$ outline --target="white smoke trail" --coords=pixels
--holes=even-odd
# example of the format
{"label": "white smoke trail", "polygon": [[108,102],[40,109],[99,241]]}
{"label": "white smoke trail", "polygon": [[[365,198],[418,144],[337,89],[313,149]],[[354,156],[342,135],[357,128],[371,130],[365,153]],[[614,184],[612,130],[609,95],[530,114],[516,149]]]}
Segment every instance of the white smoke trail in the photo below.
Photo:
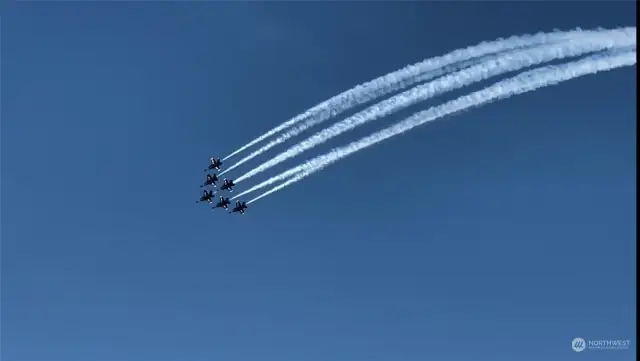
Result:
{"label": "white smoke trail", "polygon": [[272,129],[225,157],[223,161],[228,159],[262,141],[303,121],[313,118],[314,124],[324,121],[350,108],[413,85],[419,82],[428,80],[446,73],[449,70],[441,70],[442,67],[488,55],[524,47],[534,46],[551,42],[566,41],[582,36],[591,36],[600,32],[605,29],[585,30],[578,28],[571,31],[562,31],[556,30],[550,33],[541,33],[513,36],[506,39],[500,38],[490,42],[483,42],[476,45],[454,51],[442,56],[428,59],[358,85],[331,98],[322,102],[302,113]]}
{"label": "white smoke trail", "polygon": [[341,148],[337,148],[326,154],[312,159],[301,165],[290,170],[303,171],[296,176],[284,183],[247,202],[249,204],[301,180],[335,162],[351,154],[430,121],[465,110],[472,107],[477,107],[491,102],[534,90],[545,86],[554,85],[570,79],[585,75],[636,64],[636,50],[615,54],[600,54],[566,64],[548,66],[528,71],[517,76],[497,83],[484,89],[461,97],[446,103],[415,114],[397,124]]}
{"label": "white smoke trail", "polygon": [[335,137],[359,126],[448,91],[456,89],[502,74],[515,71],[545,62],[578,56],[601,50],[635,45],[635,31],[632,35],[629,31],[611,30],[588,38],[584,37],[565,43],[546,45],[505,54],[493,57],[485,62],[475,65],[463,70],[415,87],[376,104],[317,133],[295,145],[278,155],[236,179],[236,182],[243,181],[276,165],[300,154]]}
{"label": "white smoke trail", "polygon": [[290,178],[296,175],[305,171],[305,169],[298,167],[294,167],[263,182],[253,187],[242,192],[231,198],[231,200],[237,199],[245,195],[253,192],[257,190],[280,181]]}

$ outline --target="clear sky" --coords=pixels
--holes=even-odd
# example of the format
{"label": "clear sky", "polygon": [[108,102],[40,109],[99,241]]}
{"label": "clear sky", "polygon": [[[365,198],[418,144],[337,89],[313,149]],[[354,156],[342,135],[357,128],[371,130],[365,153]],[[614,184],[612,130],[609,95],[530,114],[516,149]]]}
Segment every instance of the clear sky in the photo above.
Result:
{"label": "clear sky", "polygon": [[[352,156],[299,183],[252,204],[244,218],[196,204],[208,156],[223,157],[265,131],[337,93],[405,65],[488,39],[555,29],[631,26],[635,24],[635,2],[535,2],[276,3],[170,2],[22,2],[5,6],[2,19],[2,361],[328,361],[480,361],[635,360],[635,341],[630,350],[574,353],[569,345],[574,337],[635,340],[636,126],[635,67],[580,78],[429,124]],[[284,169],[328,149],[356,139],[437,102],[433,101],[353,131],[275,169]],[[238,186],[239,191],[276,173],[266,172]],[[258,164],[258,159],[229,174],[232,178]]]}

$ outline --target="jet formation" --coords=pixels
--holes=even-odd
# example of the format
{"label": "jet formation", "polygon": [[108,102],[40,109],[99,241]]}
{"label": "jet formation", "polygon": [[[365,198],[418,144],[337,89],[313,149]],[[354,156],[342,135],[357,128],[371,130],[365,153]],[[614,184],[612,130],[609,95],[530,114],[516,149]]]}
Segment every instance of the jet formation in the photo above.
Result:
{"label": "jet formation", "polygon": [[[207,173],[205,179],[204,183],[200,185],[200,188],[205,188],[200,198],[200,200],[195,203],[207,203],[213,205],[212,209],[222,208],[228,210],[231,203],[228,197],[220,196],[218,201],[214,206],[215,199],[214,194],[219,191],[217,190],[233,192],[233,188],[235,184],[232,179],[224,178],[220,187],[218,188],[216,183],[219,179],[216,173]],[[208,172],[215,170],[220,171],[223,163],[219,158],[210,157],[209,162],[209,166],[203,171]],[[241,202],[239,199],[232,210],[227,213],[230,214],[237,213],[244,215],[247,208],[246,202]],[[216,190],[210,189],[205,189],[208,187],[217,188]]]}

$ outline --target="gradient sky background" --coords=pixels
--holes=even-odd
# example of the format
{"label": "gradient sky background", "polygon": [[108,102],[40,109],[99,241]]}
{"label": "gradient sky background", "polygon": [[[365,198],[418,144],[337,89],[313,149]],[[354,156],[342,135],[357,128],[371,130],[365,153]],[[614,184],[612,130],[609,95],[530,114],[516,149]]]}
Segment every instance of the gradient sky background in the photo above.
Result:
{"label": "gradient sky background", "polygon": [[[408,64],[485,40],[559,28],[635,25],[635,2],[539,2],[283,3],[22,3],[6,6],[2,20],[2,361],[249,361],[422,361],[635,360],[635,350],[574,353],[569,345],[574,337],[635,340],[636,162],[635,67],[588,76],[513,98],[427,125],[350,157],[293,186],[253,204],[244,218],[196,204],[208,156],[222,157],[276,125],[343,90]],[[370,133],[435,101],[349,133],[304,155],[299,161]],[[270,171],[240,185],[238,191],[276,173]],[[253,161],[230,175],[235,177],[258,163]],[[290,160],[277,170],[297,164]]]}

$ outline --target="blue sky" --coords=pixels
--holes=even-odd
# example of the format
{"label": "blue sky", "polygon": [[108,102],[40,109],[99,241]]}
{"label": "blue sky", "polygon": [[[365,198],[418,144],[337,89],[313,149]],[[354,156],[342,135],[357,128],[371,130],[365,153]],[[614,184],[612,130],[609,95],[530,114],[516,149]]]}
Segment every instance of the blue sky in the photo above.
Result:
{"label": "blue sky", "polygon": [[[425,126],[352,156],[299,183],[253,204],[244,217],[227,215],[196,204],[208,156],[224,156],[270,128],[341,91],[411,63],[489,39],[555,29],[629,26],[635,24],[634,2],[553,2],[259,3],[25,2],[6,6],[2,22],[2,359],[8,361],[84,361],[245,360],[282,361],[635,360],[635,344],[627,351],[573,353],[571,339],[635,339],[636,164],[635,67],[589,76],[500,102]],[[434,101],[349,133],[304,155],[299,161],[372,132]],[[254,162],[233,171],[233,176],[250,169]],[[276,170],[297,164],[290,160]]]}

